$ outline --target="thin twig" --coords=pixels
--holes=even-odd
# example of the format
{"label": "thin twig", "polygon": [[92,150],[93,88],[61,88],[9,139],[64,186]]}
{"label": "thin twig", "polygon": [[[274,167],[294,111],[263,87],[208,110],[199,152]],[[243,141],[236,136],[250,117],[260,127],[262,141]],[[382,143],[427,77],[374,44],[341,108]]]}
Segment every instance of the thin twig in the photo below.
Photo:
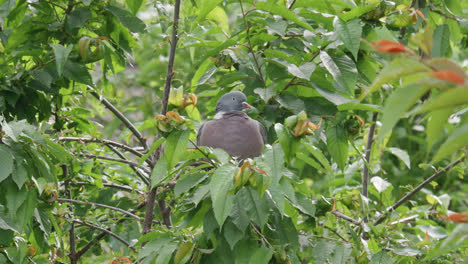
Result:
{"label": "thin twig", "polygon": [[431,11],[439,14],[445,17],[445,18],[454,20],[460,23],[461,19],[453,15],[449,15],[444,12],[441,10],[435,7],[432,1],[428,1],[430,5],[430,9]]}
{"label": "thin twig", "polygon": [[244,25],[246,29],[246,32],[248,43],[249,44],[247,48],[248,48],[252,55],[257,68],[260,79],[264,86],[266,86],[265,80],[264,79],[262,75],[261,68],[259,64],[256,56],[254,51],[253,50],[250,37],[249,31],[250,27],[248,26],[246,18],[246,14],[244,11],[243,5],[242,4],[242,0],[239,0],[240,5],[242,13]]}
{"label": "thin twig", "polygon": [[[180,4],[181,0],[175,0],[174,7],[174,14],[172,32],[171,41],[171,45],[169,57],[168,67],[165,84],[164,90],[164,94],[162,104],[161,114],[166,116],[167,110],[169,97],[171,85],[172,78],[174,74],[173,68],[178,38],[178,28],[179,20]],[[146,201],[145,217],[143,227],[143,234],[147,233],[151,230],[152,222],[154,215],[154,207],[158,188],[154,186],[149,192]],[[163,200],[157,202],[162,215],[164,225],[169,228],[172,226],[169,207],[166,207],[165,201]],[[160,157],[160,148],[155,154],[153,158],[154,165]],[[151,187],[151,178],[149,187]]]}
{"label": "thin twig", "polygon": [[189,140],[195,148],[205,156],[208,160],[208,162],[216,168],[218,167],[218,165],[212,161],[212,160],[207,153],[200,148],[199,147],[197,144],[190,139]]}
{"label": "thin twig", "polygon": [[374,225],[377,225],[381,223],[386,219],[390,212],[392,212],[401,205],[407,201],[411,197],[420,190],[427,184],[431,182],[440,176],[444,173],[447,172],[461,162],[466,158],[466,155],[462,157],[446,166],[444,169],[438,171],[425,180],[402,198],[393,205],[387,208],[383,214],[375,221]]}
{"label": "thin twig", "polygon": [[[282,90],[278,93],[281,94],[285,91],[292,85],[293,85],[294,81],[298,78],[295,76],[282,88]],[[320,53],[321,50],[317,50],[319,51],[316,51],[313,55],[308,61],[308,62],[312,62]],[[326,47],[325,45],[324,49]]]}
{"label": "thin twig", "polygon": [[[138,167],[138,164],[134,162],[128,160],[115,158],[110,157],[102,156],[91,154],[77,154],[79,155],[88,158],[93,158],[105,160],[113,161],[127,164],[133,166],[134,166],[142,170],[148,175],[152,174],[151,173],[150,170],[142,166]],[[144,180],[147,181],[147,179]]]}
{"label": "thin twig", "polygon": [[136,219],[139,221],[143,220],[142,219],[136,215],[132,213],[119,208],[103,204],[96,203],[92,202],[78,200],[63,198],[57,198],[57,201],[60,202],[77,203],[86,205],[90,205],[98,207],[100,207],[108,209],[115,211],[117,211],[121,213]]}
{"label": "thin twig", "polygon": [[[135,172],[140,179],[144,181],[147,185],[149,185],[149,181],[146,177],[146,176],[141,173],[138,169],[138,167],[133,165],[129,165]],[[117,155],[122,159],[125,160],[129,161],[128,160],[120,151],[110,145],[108,145],[108,149],[109,148]]]}
{"label": "thin twig", "polygon": [[71,137],[59,137],[58,140],[61,141],[77,141],[81,143],[98,143],[106,145],[111,145],[120,148],[129,152],[141,158],[144,154],[127,145],[117,142],[109,140],[103,139],[91,138]]}
{"label": "thin twig", "polygon": [[335,230],[330,227],[329,227],[325,225],[323,225],[324,228],[329,230],[339,237],[339,238],[345,242],[350,243],[349,241],[342,236]]}
{"label": "thin twig", "polygon": [[126,241],[122,238],[109,230],[106,229],[95,225],[90,224],[80,220],[74,219],[73,222],[76,223],[93,228],[94,229],[99,230],[108,234],[115,238],[121,242],[134,251],[136,251],[136,249],[134,247],[130,246],[130,243]]}
{"label": "thin twig", "polygon": [[[129,192],[134,192],[138,194],[142,195],[145,193],[141,191],[130,187],[128,186],[120,185],[109,183],[103,183],[103,186],[114,188]],[[87,182],[69,182],[69,185],[75,185],[79,186],[86,185],[92,185],[91,183]]]}
{"label": "thin twig", "polygon": [[[76,251],[75,238],[75,226],[73,222],[72,221],[71,225],[69,237],[70,251],[69,257],[70,259],[70,263],[72,264],[76,264],[78,260]],[[65,186],[65,191],[69,199],[72,199],[71,195],[71,191],[69,189],[70,181],[67,177],[68,173],[68,169],[67,165],[63,164],[61,166],[63,173],[63,177],[65,180],[64,184]],[[68,207],[70,213],[70,217],[73,217],[73,206],[70,204]]]}
{"label": "thin twig", "polygon": [[296,1],[297,0],[293,0],[293,1],[288,8],[288,9],[292,9],[292,8],[294,5]]}
{"label": "thin twig", "polygon": [[363,196],[367,198],[368,196],[368,189],[369,173],[369,169],[368,165],[370,161],[371,153],[375,128],[378,114],[375,112],[372,117],[372,122],[373,122],[369,129],[365,155],[365,162],[363,170],[361,176],[362,174],[362,192]]}
{"label": "thin twig", "polygon": [[101,102],[108,109],[118,118],[122,121],[125,125],[133,134],[139,141],[140,143],[144,148],[146,151],[148,148],[147,142],[146,140],[138,129],[115,107],[112,103],[102,96],[93,90],[91,90],[91,94]]}
{"label": "thin twig", "polygon": [[360,226],[361,224],[362,223],[358,221],[339,212],[335,210],[336,211],[331,211],[331,213],[338,217],[343,219],[356,225]]}
{"label": "thin twig", "polygon": [[[77,253],[78,258],[84,254],[95,244],[107,235],[109,233],[108,232],[102,232],[90,241]],[[144,207],[146,203],[142,203],[138,205],[136,209],[132,210],[134,212]],[[115,222],[114,225],[120,224],[121,223],[126,220],[126,218],[122,218]]]}

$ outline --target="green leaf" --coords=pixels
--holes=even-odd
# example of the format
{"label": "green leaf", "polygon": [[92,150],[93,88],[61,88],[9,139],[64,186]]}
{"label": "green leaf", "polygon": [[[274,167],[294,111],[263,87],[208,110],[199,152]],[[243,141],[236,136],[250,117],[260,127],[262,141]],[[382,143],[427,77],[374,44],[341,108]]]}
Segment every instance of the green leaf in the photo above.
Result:
{"label": "green leaf", "polygon": [[433,34],[433,42],[431,54],[432,57],[447,57],[450,50],[450,32],[449,25],[445,24],[441,24],[436,27]]}
{"label": "green leaf", "polygon": [[430,114],[430,118],[427,124],[426,128],[426,132],[428,144],[428,149],[431,149],[433,144],[439,138],[446,123],[452,112],[452,108],[443,108],[441,109],[432,111]]}
{"label": "green leaf", "polygon": [[446,254],[451,251],[461,248],[466,248],[468,245],[467,241],[468,241],[468,224],[459,224],[450,232],[449,236],[437,244],[437,246],[430,251],[423,260],[428,260],[433,259]]}
{"label": "green leaf", "polygon": [[432,162],[436,162],[441,160],[446,157],[454,153],[460,149],[468,145],[468,123],[463,125],[455,128],[452,132],[448,138],[441,146],[435,155]]}
{"label": "green leaf", "polygon": [[260,2],[256,4],[256,9],[266,11],[271,13],[275,15],[278,15],[297,24],[302,27],[314,32],[315,30],[308,24],[304,22],[297,17],[295,13],[290,10],[283,5],[277,5],[272,3]]}
{"label": "green leaf", "polygon": [[77,82],[93,86],[92,78],[88,71],[88,70],[84,64],[73,62],[68,60],[65,64],[63,74],[65,77]]}
{"label": "green leaf", "polygon": [[189,130],[184,130],[180,131],[175,131],[170,134],[167,138],[164,153],[164,158],[167,164],[167,169],[168,171],[172,170],[177,163],[183,156],[186,150],[189,138],[190,132]]}
{"label": "green leaf", "polygon": [[200,22],[205,19],[206,16],[218,5],[224,1],[222,0],[202,0],[199,6],[200,6],[200,10],[197,17],[197,21]]}
{"label": "green leaf", "polygon": [[168,167],[166,162],[165,159],[161,158],[160,158],[153,169],[151,176],[151,188],[153,188],[159,184],[165,179],[169,176],[168,171]]}
{"label": "green leaf", "polygon": [[334,23],[335,30],[338,35],[339,39],[343,42],[345,46],[351,53],[357,62],[357,55],[360,45],[361,40],[360,40],[362,32],[362,25],[360,19],[354,19],[346,22],[335,16]]}
{"label": "green leaf", "polygon": [[349,11],[345,13],[339,14],[338,17],[345,22],[355,18],[357,18],[366,13],[372,10],[378,6],[379,6],[380,2],[376,2],[365,6],[359,7],[354,7]]}
{"label": "green leaf", "polygon": [[146,26],[143,21],[142,21],[127,10],[124,10],[114,6],[107,6],[106,8],[118,19],[120,23],[130,30],[130,31],[138,33],[140,32],[144,32]]}
{"label": "green leaf", "polygon": [[317,243],[313,249],[312,253],[316,264],[322,264],[327,263],[327,261],[336,245],[336,242],[332,241],[328,241],[323,239]]}
{"label": "green leaf", "polygon": [[348,244],[337,244],[333,252],[333,256],[331,260],[331,263],[336,264],[343,264],[347,263],[348,260],[352,251],[352,249],[350,245]]}
{"label": "green leaf", "polygon": [[86,8],[75,8],[67,17],[66,25],[68,30],[70,30],[74,28],[79,28],[83,27],[87,20],[92,17],[91,11],[90,11]]}
{"label": "green leaf", "polygon": [[378,76],[373,82],[371,86],[363,92],[359,99],[361,100],[369,94],[376,91],[378,89],[385,83],[393,83],[399,80],[403,76],[411,75],[412,74],[422,72],[430,72],[431,70],[430,68],[416,60],[408,57],[399,57],[390,62],[389,64],[384,67]]}
{"label": "green leaf", "polygon": [[13,156],[8,148],[4,145],[0,144],[0,182],[1,182],[7,178],[13,171],[13,167],[14,163],[13,160]]}
{"label": "green leaf", "polygon": [[277,123],[274,127],[279,140],[284,152],[286,159],[286,160],[288,164],[291,160],[296,154],[296,152],[299,146],[299,140],[293,138],[282,124]]}
{"label": "green leaf", "polygon": [[233,250],[238,241],[242,239],[244,235],[244,231],[239,229],[237,226],[230,221],[228,221],[224,224],[223,229],[223,234],[231,249],[232,250]]}
{"label": "green leaf", "polygon": [[262,228],[267,221],[269,216],[269,212],[270,208],[267,196],[264,195],[260,200],[259,193],[255,189],[251,188],[243,188],[236,194],[236,198],[243,207],[250,219],[257,224]]}
{"label": "green leaf", "polygon": [[18,189],[15,185],[11,184],[10,184],[6,190],[6,199],[8,211],[8,213],[11,218],[15,218],[16,217],[16,213],[18,209],[23,203],[26,199],[28,195],[28,192],[23,189]]}
{"label": "green leaf", "polygon": [[316,65],[315,63],[311,62],[306,62],[308,63],[301,64],[299,67],[293,64],[289,64],[287,68],[288,68],[288,72],[299,78],[309,80],[311,75],[315,69]]}
{"label": "green leaf", "polygon": [[347,134],[345,129],[343,125],[335,124],[331,124],[326,128],[327,146],[328,150],[340,169],[344,170],[346,163],[348,155],[348,147]]}
{"label": "green leaf", "polygon": [[211,177],[210,188],[211,197],[213,204],[213,208],[215,217],[219,225],[222,226],[227,217],[230,213],[233,206],[234,195],[228,193],[233,187],[233,178],[237,168],[230,164],[225,164],[217,169]]}
{"label": "green leaf", "polygon": [[394,259],[392,259],[386,251],[380,251],[372,256],[370,263],[371,264],[391,264],[395,263]]}
{"label": "green leaf", "polygon": [[[15,171],[14,174],[13,181],[17,184],[18,188],[20,188],[21,189],[24,184],[28,179],[28,174],[26,168],[24,167],[24,163],[20,162],[21,161],[16,161]],[[0,149],[0,156],[2,156],[1,151]]]}
{"label": "green leaf", "polygon": [[275,184],[279,182],[282,176],[283,169],[284,165],[284,154],[283,149],[282,149],[280,144],[274,144],[271,148],[267,148],[263,156],[264,160],[267,165],[269,169],[267,169],[267,175],[271,177],[272,179],[272,184]]}
{"label": "green leaf", "polygon": [[236,197],[234,201],[234,203],[230,216],[232,223],[243,233],[248,226],[250,222],[250,220],[244,207],[240,200]]}
{"label": "green leaf", "polygon": [[438,110],[449,107],[452,108],[461,105],[468,104],[468,97],[467,88],[455,88],[446,90],[435,98],[428,101],[423,106],[417,113],[421,113],[431,111]]}
{"label": "green leaf", "polygon": [[391,153],[397,157],[402,161],[403,161],[406,166],[410,169],[411,168],[410,163],[410,158],[407,152],[403,150],[398,148],[391,147],[386,149],[391,152]]}
{"label": "green leaf", "polygon": [[381,142],[394,126],[404,113],[412,107],[422,95],[423,95],[431,88],[429,87],[417,84],[411,84],[400,88],[396,90],[388,97],[383,111],[382,124],[378,137],[378,141]]}
{"label": "green leaf", "polygon": [[249,263],[252,264],[266,264],[270,263],[270,259],[272,258],[274,252],[272,249],[263,247],[261,247],[255,249]]}
{"label": "green leaf", "polygon": [[138,166],[141,166],[146,159],[153,154],[156,149],[167,139],[162,137],[160,138],[152,144],[148,152],[149,153],[147,153],[141,157],[138,163]]}
{"label": "green leaf", "polygon": [[177,197],[181,195],[183,193],[189,190],[197,185],[201,182],[208,177],[208,174],[200,173],[195,173],[187,176],[181,179],[177,180],[177,182],[174,188],[174,195]]}
{"label": "green leaf", "polygon": [[326,170],[326,172],[332,174],[333,172],[332,168],[331,168],[330,164],[321,150],[320,150],[316,147],[309,144],[303,144],[303,145],[306,149],[309,152],[313,155],[315,159],[317,159],[320,163]]}
{"label": "green leaf", "polygon": [[327,52],[321,50],[320,54],[320,58],[323,64],[330,74],[333,76],[335,88],[339,91],[349,95],[353,95],[357,78],[357,70],[356,66],[352,60],[348,56],[344,55],[339,57],[334,56],[330,56]]}
{"label": "green leaf", "polygon": [[140,8],[143,1],[144,0],[126,0],[126,3],[130,10],[132,11],[133,15],[136,15],[139,9]]}
{"label": "green leaf", "polygon": [[407,247],[403,248],[398,248],[393,250],[393,254],[394,253],[398,255],[405,256],[414,256],[418,255],[422,253],[421,251],[415,248]]}
{"label": "green leaf", "polygon": [[364,104],[356,102],[348,102],[350,103],[346,103],[338,105],[337,107],[339,111],[356,110],[361,110],[365,111],[382,113],[382,107],[378,105],[366,104]]}
{"label": "green leaf", "polygon": [[433,238],[438,240],[441,239],[442,239],[448,236],[447,232],[441,227],[437,226],[427,225],[419,225],[415,226],[417,227],[424,233]]}
{"label": "green leaf", "polygon": [[66,47],[60,44],[54,44],[50,46],[53,48],[55,56],[55,60],[57,71],[59,77],[63,75],[62,74],[64,70],[65,65],[68,61],[68,57],[74,46],[70,45]]}
{"label": "green leaf", "polygon": [[174,264],[182,264],[187,263],[187,262],[190,258],[192,254],[193,250],[195,246],[193,243],[189,242],[186,242],[180,246],[176,252],[176,253],[174,256]]}

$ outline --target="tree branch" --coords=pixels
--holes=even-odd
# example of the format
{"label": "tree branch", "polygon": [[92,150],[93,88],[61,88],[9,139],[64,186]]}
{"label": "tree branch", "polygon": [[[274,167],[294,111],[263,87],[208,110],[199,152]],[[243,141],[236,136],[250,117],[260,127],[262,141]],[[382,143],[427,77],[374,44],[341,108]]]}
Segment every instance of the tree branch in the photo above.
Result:
{"label": "tree branch", "polygon": [[70,137],[59,137],[58,140],[61,141],[77,141],[81,143],[98,143],[106,145],[111,145],[120,148],[129,152],[139,157],[143,157],[143,153],[142,153],[127,145],[117,142],[109,140],[104,139],[90,138]]}
{"label": "tree branch", "polygon": [[[172,78],[174,74],[173,68],[178,38],[178,28],[179,20],[180,4],[181,0],[175,0],[174,7],[174,13],[172,33],[171,40],[171,45],[169,57],[168,67],[165,84],[164,90],[164,94],[162,104],[161,114],[166,116],[167,110],[169,97],[171,85]],[[152,221],[154,217],[154,207],[157,194],[157,187],[155,187],[150,190],[147,197],[146,204],[145,217],[143,227],[143,234],[148,233],[151,229],[152,225]],[[163,217],[163,222],[166,227],[170,228],[172,225],[170,215],[170,209],[165,206],[165,202],[158,201],[158,205],[160,210]],[[153,160],[154,165],[160,157],[160,153],[161,149],[155,152]],[[151,187],[151,178],[149,187]]]}
{"label": "tree branch", "polygon": [[118,118],[122,121],[125,125],[133,134],[139,141],[145,150],[148,150],[148,146],[146,140],[143,136],[133,124],[108,100],[93,90],[89,92],[96,98],[108,109]]}
{"label": "tree branch", "polygon": [[[138,169],[138,167],[133,165],[129,165],[135,172],[139,178],[143,180],[147,185],[149,185],[149,181],[146,177],[145,175],[141,174],[141,173]],[[108,145],[109,148],[123,160],[125,160],[129,161],[120,151],[110,145]]]}
{"label": "tree branch", "polygon": [[392,212],[397,208],[404,203],[411,197],[425,186],[425,185],[434,180],[444,173],[447,172],[461,162],[466,158],[466,155],[462,157],[446,166],[445,168],[439,171],[438,171],[425,180],[415,188],[415,189],[408,193],[402,198],[393,205],[387,208],[383,214],[375,221],[374,225],[377,225],[381,223],[386,219],[390,212]]}
{"label": "tree branch", "polygon": [[369,169],[368,165],[370,161],[371,153],[372,146],[376,123],[378,114],[374,113],[372,117],[372,122],[373,122],[369,129],[365,155],[365,162],[363,170],[361,176],[362,174],[362,190],[363,196],[367,198],[368,196],[368,189],[369,173]]}
{"label": "tree branch", "polygon": [[361,225],[361,222],[358,221],[343,214],[335,210],[333,211],[331,211],[331,213],[338,217],[343,219],[349,222],[359,226]]}
{"label": "tree branch", "polygon": [[[114,184],[110,183],[103,183],[104,186],[118,189],[129,192],[135,192],[138,194],[143,195],[145,194],[141,191],[127,186]],[[85,182],[69,182],[70,185],[75,185],[79,186],[84,185],[92,185],[91,183]]]}
{"label": "tree branch", "polygon": [[[75,226],[73,222],[72,221],[69,236],[70,252],[69,256],[71,264],[77,264],[78,260],[76,251],[75,238]],[[64,184],[65,186],[65,191],[67,195],[70,200],[72,199],[71,195],[71,191],[68,188],[70,181],[67,177],[68,173],[68,167],[64,164],[61,165],[61,166],[63,173],[63,177],[65,180]],[[70,217],[74,216],[73,215],[73,206],[70,204],[68,207],[70,213]]]}
{"label": "tree branch", "polygon": [[99,230],[105,233],[110,235],[118,240],[124,244],[135,252],[136,252],[136,249],[134,247],[130,246],[130,243],[126,241],[122,238],[109,230],[106,229],[95,225],[90,224],[80,220],[75,219],[71,221],[75,223],[76,223],[93,228],[94,229]]}
{"label": "tree branch", "polygon": [[132,213],[119,208],[103,204],[96,203],[92,202],[78,200],[63,198],[57,198],[57,201],[62,203],[64,202],[73,203],[77,203],[86,205],[90,205],[104,208],[119,212],[126,215],[138,220],[139,221],[143,220],[142,219],[136,215]]}
{"label": "tree branch", "polygon": [[[142,170],[148,175],[152,174],[150,173],[152,172],[148,169],[144,167],[138,167],[138,164],[134,162],[128,160],[115,158],[110,157],[102,156],[91,154],[77,154],[79,155],[88,158],[93,158],[105,160],[113,161],[127,164],[133,166],[137,167],[137,168]],[[145,178],[147,177],[143,178],[145,182],[149,183],[147,178]]]}
{"label": "tree branch", "polygon": [[[289,88],[290,86],[294,84],[294,82],[297,78],[295,75],[282,89],[279,93],[280,94],[281,94]],[[320,53],[321,49],[317,51],[313,54],[313,55],[308,61],[308,62],[312,62]],[[326,47],[325,45],[324,49]]]}
{"label": "tree branch", "polygon": [[264,79],[262,75],[261,68],[256,57],[252,47],[249,31],[250,28],[249,27],[247,23],[246,17],[246,13],[244,11],[242,3],[242,0],[239,0],[240,5],[242,13],[244,23],[245,29],[246,27],[246,32],[248,43],[249,44],[247,48],[248,48],[252,55],[257,68],[260,79],[264,86],[266,86],[265,80]]}

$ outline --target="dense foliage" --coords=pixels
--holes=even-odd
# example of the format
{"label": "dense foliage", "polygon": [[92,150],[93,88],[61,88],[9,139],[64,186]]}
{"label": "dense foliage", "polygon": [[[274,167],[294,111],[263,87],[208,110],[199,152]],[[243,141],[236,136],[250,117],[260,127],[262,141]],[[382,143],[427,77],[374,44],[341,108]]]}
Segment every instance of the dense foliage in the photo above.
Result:
{"label": "dense foliage", "polygon": [[[0,263],[428,263],[460,263],[468,260],[468,194],[466,150],[468,143],[468,85],[466,79],[468,55],[468,2],[449,0],[340,1],[290,0],[194,0],[190,1],[96,0],[0,0],[0,190]],[[231,90],[242,90],[255,108],[247,111],[267,128],[268,142],[261,157],[242,162],[231,160],[223,150],[195,146],[196,133],[203,120],[213,118],[217,99]]]}

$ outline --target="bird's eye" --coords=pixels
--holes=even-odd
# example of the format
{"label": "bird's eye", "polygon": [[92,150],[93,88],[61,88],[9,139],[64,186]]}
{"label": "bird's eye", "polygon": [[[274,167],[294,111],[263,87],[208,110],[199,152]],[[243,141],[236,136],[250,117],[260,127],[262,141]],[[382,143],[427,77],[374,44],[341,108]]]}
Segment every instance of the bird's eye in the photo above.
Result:
{"label": "bird's eye", "polygon": [[235,101],[236,100],[233,96],[232,100]]}

